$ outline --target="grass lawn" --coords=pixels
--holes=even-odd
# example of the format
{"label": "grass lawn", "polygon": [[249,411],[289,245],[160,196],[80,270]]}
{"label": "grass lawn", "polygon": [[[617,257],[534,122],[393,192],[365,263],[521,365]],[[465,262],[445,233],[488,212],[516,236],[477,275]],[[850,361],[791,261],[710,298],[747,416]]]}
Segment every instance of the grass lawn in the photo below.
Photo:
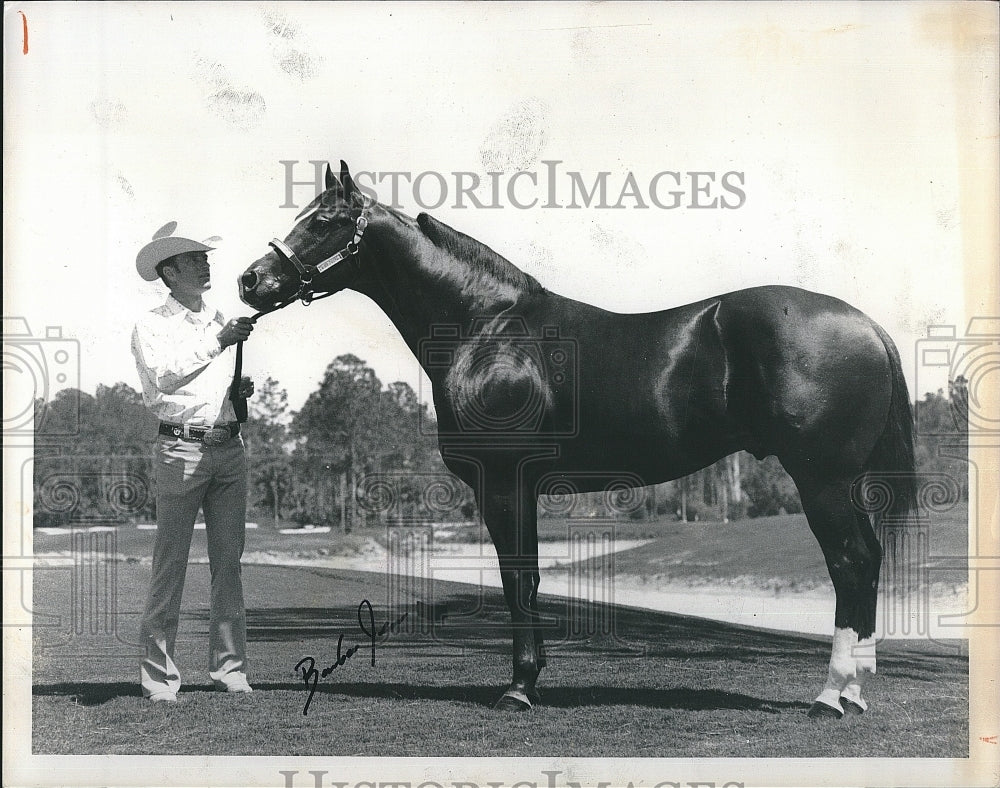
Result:
{"label": "grass lawn", "polygon": [[[771,590],[795,591],[831,587],[823,555],[802,513],[728,522],[681,522],[670,519],[614,522],[563,518],[545,518],[539,521],[539,539],[551,543],[592,532],[600,535],[610,530],[616,540],[650,540],[649,544],[615,554],[616,574],[702,585],[738,584]],[[246,553],[280,554],[311,558],[328,555],[360,555],[387,542],[385,527],[358,528],[348,535],[341,532],[281,534],[273,524],[263,524],[247,532]],[[922,529],[927,537],[925,554],[909,553],[907,558],[928,564],[927,581],[953,586],[967,581],[965,570],[953,568],[967,557],[967,504],[962,504],[947,513],[934,514]],[[115,551],[126,556],[151,556],[155,531],[123,526],[117,529]],[[489,538],[480,525],[458,526],[451,524],[433,528],[435,542],[471,542]],[[70,536],[35,533],[35,553],[62,552],[67,555],[71,547]],[[205,531],[196,531],[192,544],[191,558],[207,560]],[[951,568],[936,568],[946,557]]]}
{"label": "grass lawn", "polygon": [[[649,538],[654,541],[643,546],[621,551],[614,556],[616,574],[681,581],[692,585],[740,583],[747,586],[792,591],[831,586],[822,552],[801,513],[720,523],[664,521],[614,524],[614,532],[617,539]],[[936,564],[946,557],[958,557],[962,564],[968,553],[967,504],[962,504],[949,512],[935,515],[922,529],[926,534],[926,552],[907,552],[905,560],[927,564],[926,581],[953,586],[967,582],[965,569],[937,568]],[[567,532],[567,524],[558,521],[544,523],[548,537]]]}
{"label": "grass lawn", "polygon": [[[966,757],[968,753],[968,658],[965,643],[897,641],[881,644],[878,673],[866,689],[870,712],[840,721],[811,722],[805,714],[825,677],[830,641],[748,629],[679,616],[625,608],[583,610],[564,600],[543,598],[543,613],[551,623],[549,666],[539,680],[544,704],[527,714],[497,713],[490,708],[510,677],[509,619],[499,591],[445,583],[400,597],[409,616],[405,629],[379,648],[374,668],[366,649],[321,681],[307,717],[301,713],[308,694],[293,668],[304,655],[315,656],[318,667],[334,662],[338,635],[345,633],[344,647],[365,641],[356,621],[359,601],[372,600],[379,624],[388,618],[386,577],[378,574],[271,566],[247,566],[245,570],[253,695],[229,696],[213,692],[207,678],[208,566],[190,565],[176,656],[186,676],[180,704],[150,705],[138,693],[135,636],[150,567],[122,560],[109,577],[86,588],[109,590],[114,602],[96,602],[75,590],[68,567],[35,571],[34,603],[33,748],[36,753],[89,754],[536,756],[640,757]],[[417,597],[448,613],[441,622],[419,619],[411,603]]]}

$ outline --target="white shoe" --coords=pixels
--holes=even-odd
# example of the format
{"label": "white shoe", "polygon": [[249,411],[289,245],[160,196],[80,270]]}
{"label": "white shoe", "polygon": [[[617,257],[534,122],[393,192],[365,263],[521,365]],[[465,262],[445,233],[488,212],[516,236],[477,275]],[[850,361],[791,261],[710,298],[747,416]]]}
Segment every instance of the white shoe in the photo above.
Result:
{"label": "white shoe", "polygon": [[177,697],[175,693],[170,691],[160,691],[162,692],[157,692],[147,697],[148,701],[152,703],[177,703]]}
{"label": "white shoe", "polygon": [[238,693],[245,694],[252,693],[253,689],[245,679],[244,680],[218,686],[217,689],[230,693]]}

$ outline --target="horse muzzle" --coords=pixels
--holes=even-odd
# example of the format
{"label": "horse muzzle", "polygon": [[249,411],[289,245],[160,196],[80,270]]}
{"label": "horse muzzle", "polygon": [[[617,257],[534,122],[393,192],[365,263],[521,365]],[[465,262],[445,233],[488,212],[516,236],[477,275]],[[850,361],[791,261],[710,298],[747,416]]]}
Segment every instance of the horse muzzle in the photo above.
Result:
{"label": "horse muzzle", "polygon": [[257,297],[256,288],[258,281],[257,275],[249,269],[238,277],[237,282],[239,297],[245,304],[258,309],[260,305],[257,302]]}
{"label": "horse muzzle", "polygon": [[237,286],[240,299],[248,305],[256,309],[265,309],[276,305],[287,299],[287,297],[295,293],[290,287],[287,295],[282,293],[281,284],[274,275],[268,272],[266,267],[267,263],[266,258],[262,258],[247,268],[237,279]]}

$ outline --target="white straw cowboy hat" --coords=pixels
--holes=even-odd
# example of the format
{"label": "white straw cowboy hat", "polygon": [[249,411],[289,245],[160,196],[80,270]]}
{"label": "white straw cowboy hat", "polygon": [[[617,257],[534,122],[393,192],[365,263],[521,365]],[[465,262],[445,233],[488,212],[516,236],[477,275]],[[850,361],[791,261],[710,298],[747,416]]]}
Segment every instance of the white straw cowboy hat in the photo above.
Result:
{"label": "white straw cowboy hat", "polygon": [[184,237],[172,235],[177,227],[177,221],[170,221],[153,234],[153,240],[142,248],[139,252],[136,259],[136,267],[139,274],[145,281],[153,281],[159,278],[155,269],[159,263],[173,256],[188,252],[207,252],[216,248],[207,244],[217,242],[222,239],[217,236],[205,239],[207,243],[197,241]]}

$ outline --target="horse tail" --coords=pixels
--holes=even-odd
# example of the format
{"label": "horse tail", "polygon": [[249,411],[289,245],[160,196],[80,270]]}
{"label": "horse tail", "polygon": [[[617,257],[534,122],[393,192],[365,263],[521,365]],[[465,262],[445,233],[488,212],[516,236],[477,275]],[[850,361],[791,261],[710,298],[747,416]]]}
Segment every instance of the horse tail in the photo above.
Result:
{"label": "horse tail", "polygon": [[913,435],[914,421],[912,408],[898,350],[889,335],[878,324],[872,324],[884,345],[889,358],[892,391],[889,412],[883,429],[865,465],[861,489],[866,511],[875,511],[874,522],[879,539],[885,547],[892,547],[885,557],[891,561],[896,552],[896,540],[889,538],[886,527],[889,523],[901,525],[911,520],[911,514],[916,510],[918,500]]}

